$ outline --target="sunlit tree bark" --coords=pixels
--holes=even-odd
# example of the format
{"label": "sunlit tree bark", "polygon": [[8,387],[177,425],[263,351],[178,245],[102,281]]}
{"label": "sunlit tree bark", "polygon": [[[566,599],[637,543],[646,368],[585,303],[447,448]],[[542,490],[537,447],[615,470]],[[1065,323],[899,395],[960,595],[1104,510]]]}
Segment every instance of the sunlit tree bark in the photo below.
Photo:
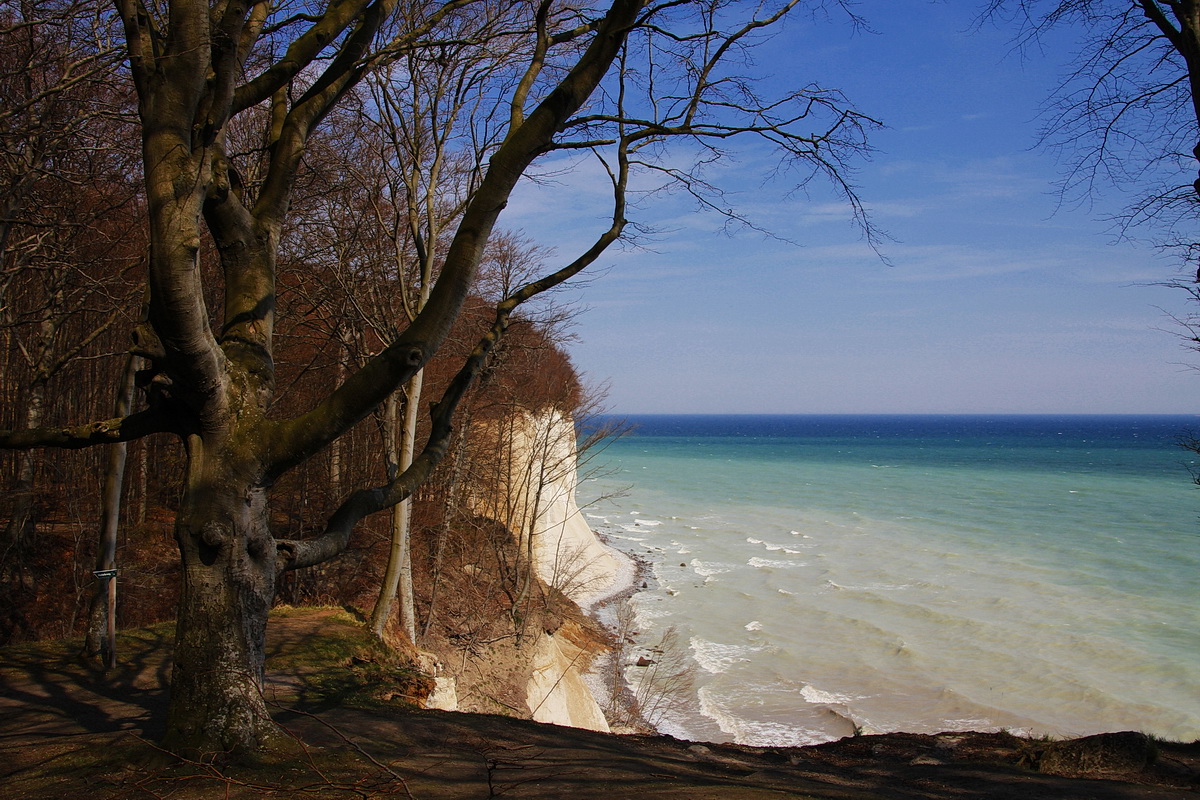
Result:
{"label": "sunlit tree bark", "polygon": [[[430,474],[451,443],[452,415],[521,304],[580,273],[619,239],[626,225],[626,193],[632,170],[654,171],[706,199],[708,187],[697,175],[665,166],[659,151],[668,139],[686,139],[716,158],[723,142],[752,135],[776,148],[786,163],[835,181],[856,214],[859,207],[845,173],[846,158],[861,150],[867,119],[847,108],[837,93],[810,86],[764,101],[743,77],[722,71],[724,63],[798,4],[792,1],[762,13],[738,4],[614,0],[596,5],[453,0],[399,4],[396,0],[326,0],[293,15],[265,2],[174,0],[165,6],[116,0],[138,103],[149,238],[147,323],[137,328],[134,352],[148,361],[145,408],[122,417],[81,425],[0,432],[0,446],[76,448],[127,441],[157,432],[174,433],[184,445],[186,468],[175,524],[182,574],[166,745],[174,751],[209,758],[255,750],[273,731],[261,693],[267,616],[279,572],[320,563],[343,553],[359,520],[404,501]],[[307,410],[286,418],[274,415],[276,282],[279,252],[303,160],[322,122],[369,74],[411,53],[450,45],[521,53],[520,66],[503,72],[488,89],[508,109],[468,199],[457,216],[423,306],[380,350]],[[269,492],[280,477],[324,449],[414,377],[442,345],[471,291],[496,221],[521,177],[539,157],[561,150],[595,152],[612,185],[612,212],[583,252],[553,271],[512,288],[496,306],[493,322],[431,411],[430,434],[409,465],[383,484],[350,492],[315,539],[276,540],[269,527]],[[224,307],[207,307],[203,263],[206,240],[214,245]],[[261,124],[263,147],[252,158],[232,147],[235,124]]]}

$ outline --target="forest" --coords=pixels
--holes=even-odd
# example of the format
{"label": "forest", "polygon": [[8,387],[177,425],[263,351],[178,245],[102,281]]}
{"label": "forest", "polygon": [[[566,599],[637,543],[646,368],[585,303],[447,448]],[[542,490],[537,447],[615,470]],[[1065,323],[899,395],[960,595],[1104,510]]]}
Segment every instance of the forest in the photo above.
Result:
{"label": "forest", "polygon": [[[563,350],[572,312],[554,303],[554,290],[597,260],[628,229],[630,177],[652,173],[713,208],[722,202],[699,165],[721,159],[728,141],[746,136],[769,144],[797,184],[830,178],[857,218],[862,210],[843,172],[874,122],[819,85],[762,97],[746,70],[753,41],[801,4],[766,10],[719,3],[614,2],[594,9],[559,3],[361,0],[291,4],[52,0],[3,6],[3,46],[3,332],[6,517],[1,583],[6,641],[86,632],[90,652],[111,661],[112,602],[122,627],[176,616],[175,662],[166,745],[177,751],[253,751],[272,730],[261,694],[267,612],[275,603],[360,603],[378,636],[392,626],[410,643],[443,626],[446,636],[470,640],[506,620],[517,637],[555,589],[530,578],[532,543],[502,530],[479,507],[513,492],[516,430],[548,411],[579,420],[590,402]],[[603,165],[612,197],[590,244],[577,254],[549,253],[497,221],[517,183],[551,153],[584,154]],[[447,586],[453,559],[472,559],[475,587]],[[678,167],[667,144],[685,141],[697,166]]]}
{"label": "forest", "polygon": [[[597,263],[614,244],[642,233],[636,218],[647,175],[733,225],[753,225],[727,203],[709,170],[745,139],[766,147],[794,193],[816,182],[834,191],[868,243],[880,241],[851,180],[877,122],[833,89],[797,77],[789,89],[771,94],[760,83],[752,49],[786,21],[833,13],[862,26],[853,3],[612,0],[596,5],[524,0],[332,0],[321,2],[23,0],[0,5],[0,260],[0,433],[4,531],[0,555],[0,643],[85,634],[90,657],[112,664],[111,629],[176,619],[175,662],[165,747],[183,753],[252,752],[271,735],[261,696],[268,612],[274,604],[355,606],[378,637],[469,656],[486,644],[559,624],[573,613],[562,586],[534,576],[532,536],[508,530],[506,521],[538,514],[539,492],[514,493],[513,483],[536,484],[526,451],[533,418],[554,413],[581,423],[598,406],[567,357],[572,309],[556,303],[556,290]],[[609,199],[580,253],[554,253],[503,224],[503,210],[522,180],[553,184],[548,155],[598,162]],[[535,510],[488,509],[519,496]],[[1190,64],[1196,48],[1165,37]],[[540,459],[541,481],[564,466]]]}

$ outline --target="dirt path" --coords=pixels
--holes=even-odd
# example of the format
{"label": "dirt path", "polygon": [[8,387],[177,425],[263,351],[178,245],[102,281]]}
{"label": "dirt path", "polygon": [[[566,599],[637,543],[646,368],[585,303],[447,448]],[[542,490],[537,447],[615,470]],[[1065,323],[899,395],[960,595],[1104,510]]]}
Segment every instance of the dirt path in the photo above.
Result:
{"label": "dirt path", "polygon": [[[814,748],[755,748],[695,744],[664,737],[615,736],[486,715],[330,706],[304,697],[305,675],[277,675],[267,688],[277,699],[276,720],[306,744],[300,755],[251,768],[219,770],[195,765],[166,765],[151,743],[161,734],[166,704],[169,634],[152,630],[127,633],[121,639],[121,670],[106,679],[84,666],[65,643],[0,650],[0,798],[233,797],[369,797],[395,795],[425,800],[445,798],[689,798],[900,798],[918,800],[1049,798],[1110,800],[1196,797],[1200,753],[1195,745],[1164,747],[1157,767],[1111,780],[1074,779],[1031,772],[1015,763],[1029,744],[1001,734],[861,737]],[[269,639],[276,660],[341,623],[332,611],[312,611],[272,620]]]}

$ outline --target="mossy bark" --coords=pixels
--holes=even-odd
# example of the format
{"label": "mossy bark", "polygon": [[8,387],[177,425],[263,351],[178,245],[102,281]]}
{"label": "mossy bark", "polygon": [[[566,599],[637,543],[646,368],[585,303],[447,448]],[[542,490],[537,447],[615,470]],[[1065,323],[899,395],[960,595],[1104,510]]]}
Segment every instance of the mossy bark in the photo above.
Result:
{"label": "mossy bark", "polygon": [[[166,748],[206,760],[255,750],[274,733],[262,694],[266,623],[278,571],[312,565],[341,554],[357,521],[402,501],[427,477],[449,447],[453,410],[483,366],[517,305],[577,274],[617,238],[624,223],[621,191],[617,191],[612,225],[584,255],[554,273],[519,288],[496,308],[496,320],[432,411],[431,436],[412,467],[384,485],[350,492],[317,538],[276,542],[268,527],[267,491],[276,479],[324,449],[420,371],[446,339],[471,291],[491,232],[518,181],[536,157],[553,150],[555,138],[598,87],[646,5],[646,0],[615,0],[596,22],[569,35],[592,37],[577,59],[526,116],[525,107],[551,39],[540,33],[534,62],[514,92],[509,132],[496,148],[456,228],[424,307],[393,340],[310,409],[292,419],[269,421],[266,416],[274,391],[275,260],[308,139],[315,127],[359,82],[374,60],[371,49],[385,26],[402,21],[389,46],[396,54],[430,36],[467,4],[455,1],[406,8],[412,19],[396,16],[396,0],[337,1],[287,48],[287,56],[243,84],[260,62],[250,57],[263,32],[263,5],[175,2],[161,20],[132,0],[115,0],[125,31],[129,70],[137,92],[150,245],[147,262],[148,310],[132,351],[148,360],[142,376],[148,409],[125,417],[71,427],[42,428],[36,419],[23,431],[0,431],[0,447],[77,447],[124,442],[153,433],[173,432],[186,442],[188,467],[176,523],[182,578]],[[225,147],[230,120],[271,98],[262,170],[251,201]],[[222,270],[223,318],[217,325],[207,303],[201,256],[206,240],[215,245]],[[292,79],[311,68],[315,81],[296,97],[289,89]]]}
{"label": "mossy bark", "polygon": [[253,460],[229,445],[210,452],[197,436],[189,441],[189,475],[175,529],[182,561],[182,582],[176,629],[175,657],[165,746],[173,752],[204,760],[251,753],[272,736],[274,729],[262,694],[267,618],[275,590],[275,547],[269,530],[266,492],[259,482]]}

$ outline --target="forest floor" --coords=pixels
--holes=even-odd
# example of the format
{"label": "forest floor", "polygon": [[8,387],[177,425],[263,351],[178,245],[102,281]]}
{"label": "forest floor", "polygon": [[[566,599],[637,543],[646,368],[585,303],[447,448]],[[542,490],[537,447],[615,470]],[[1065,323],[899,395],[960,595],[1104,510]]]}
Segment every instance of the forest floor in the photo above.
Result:
{"label": "forest floor", "polygon": [[404,686],[404,678],[390,682],[350,616],[332,609],[310,609],[271,618],[267,693],[287,744],[254,764],[221,767],[177,761],[155,747],[165,722],[171,626],[128,631],[119,638],[120,667],[106,676],[78,657],[79,642],[40,643],[0,649],[0,798],[101,798],[397,797],[429,800],[500,797],[622,800],[660,798],[902,798],[916,800],[1051,798],[1103,800],[1200,797],[1200,744],[1150,743],[1157,758],[1145,766],[1139,736],[1102,742],[1100,748],[1019,739],[1006,733],[862,736],[807,748],[762,748],[686,742],[663,736],[603,734],[490,715],[415,710],[398,702],[402,688],[380,693],[380,686]]}

